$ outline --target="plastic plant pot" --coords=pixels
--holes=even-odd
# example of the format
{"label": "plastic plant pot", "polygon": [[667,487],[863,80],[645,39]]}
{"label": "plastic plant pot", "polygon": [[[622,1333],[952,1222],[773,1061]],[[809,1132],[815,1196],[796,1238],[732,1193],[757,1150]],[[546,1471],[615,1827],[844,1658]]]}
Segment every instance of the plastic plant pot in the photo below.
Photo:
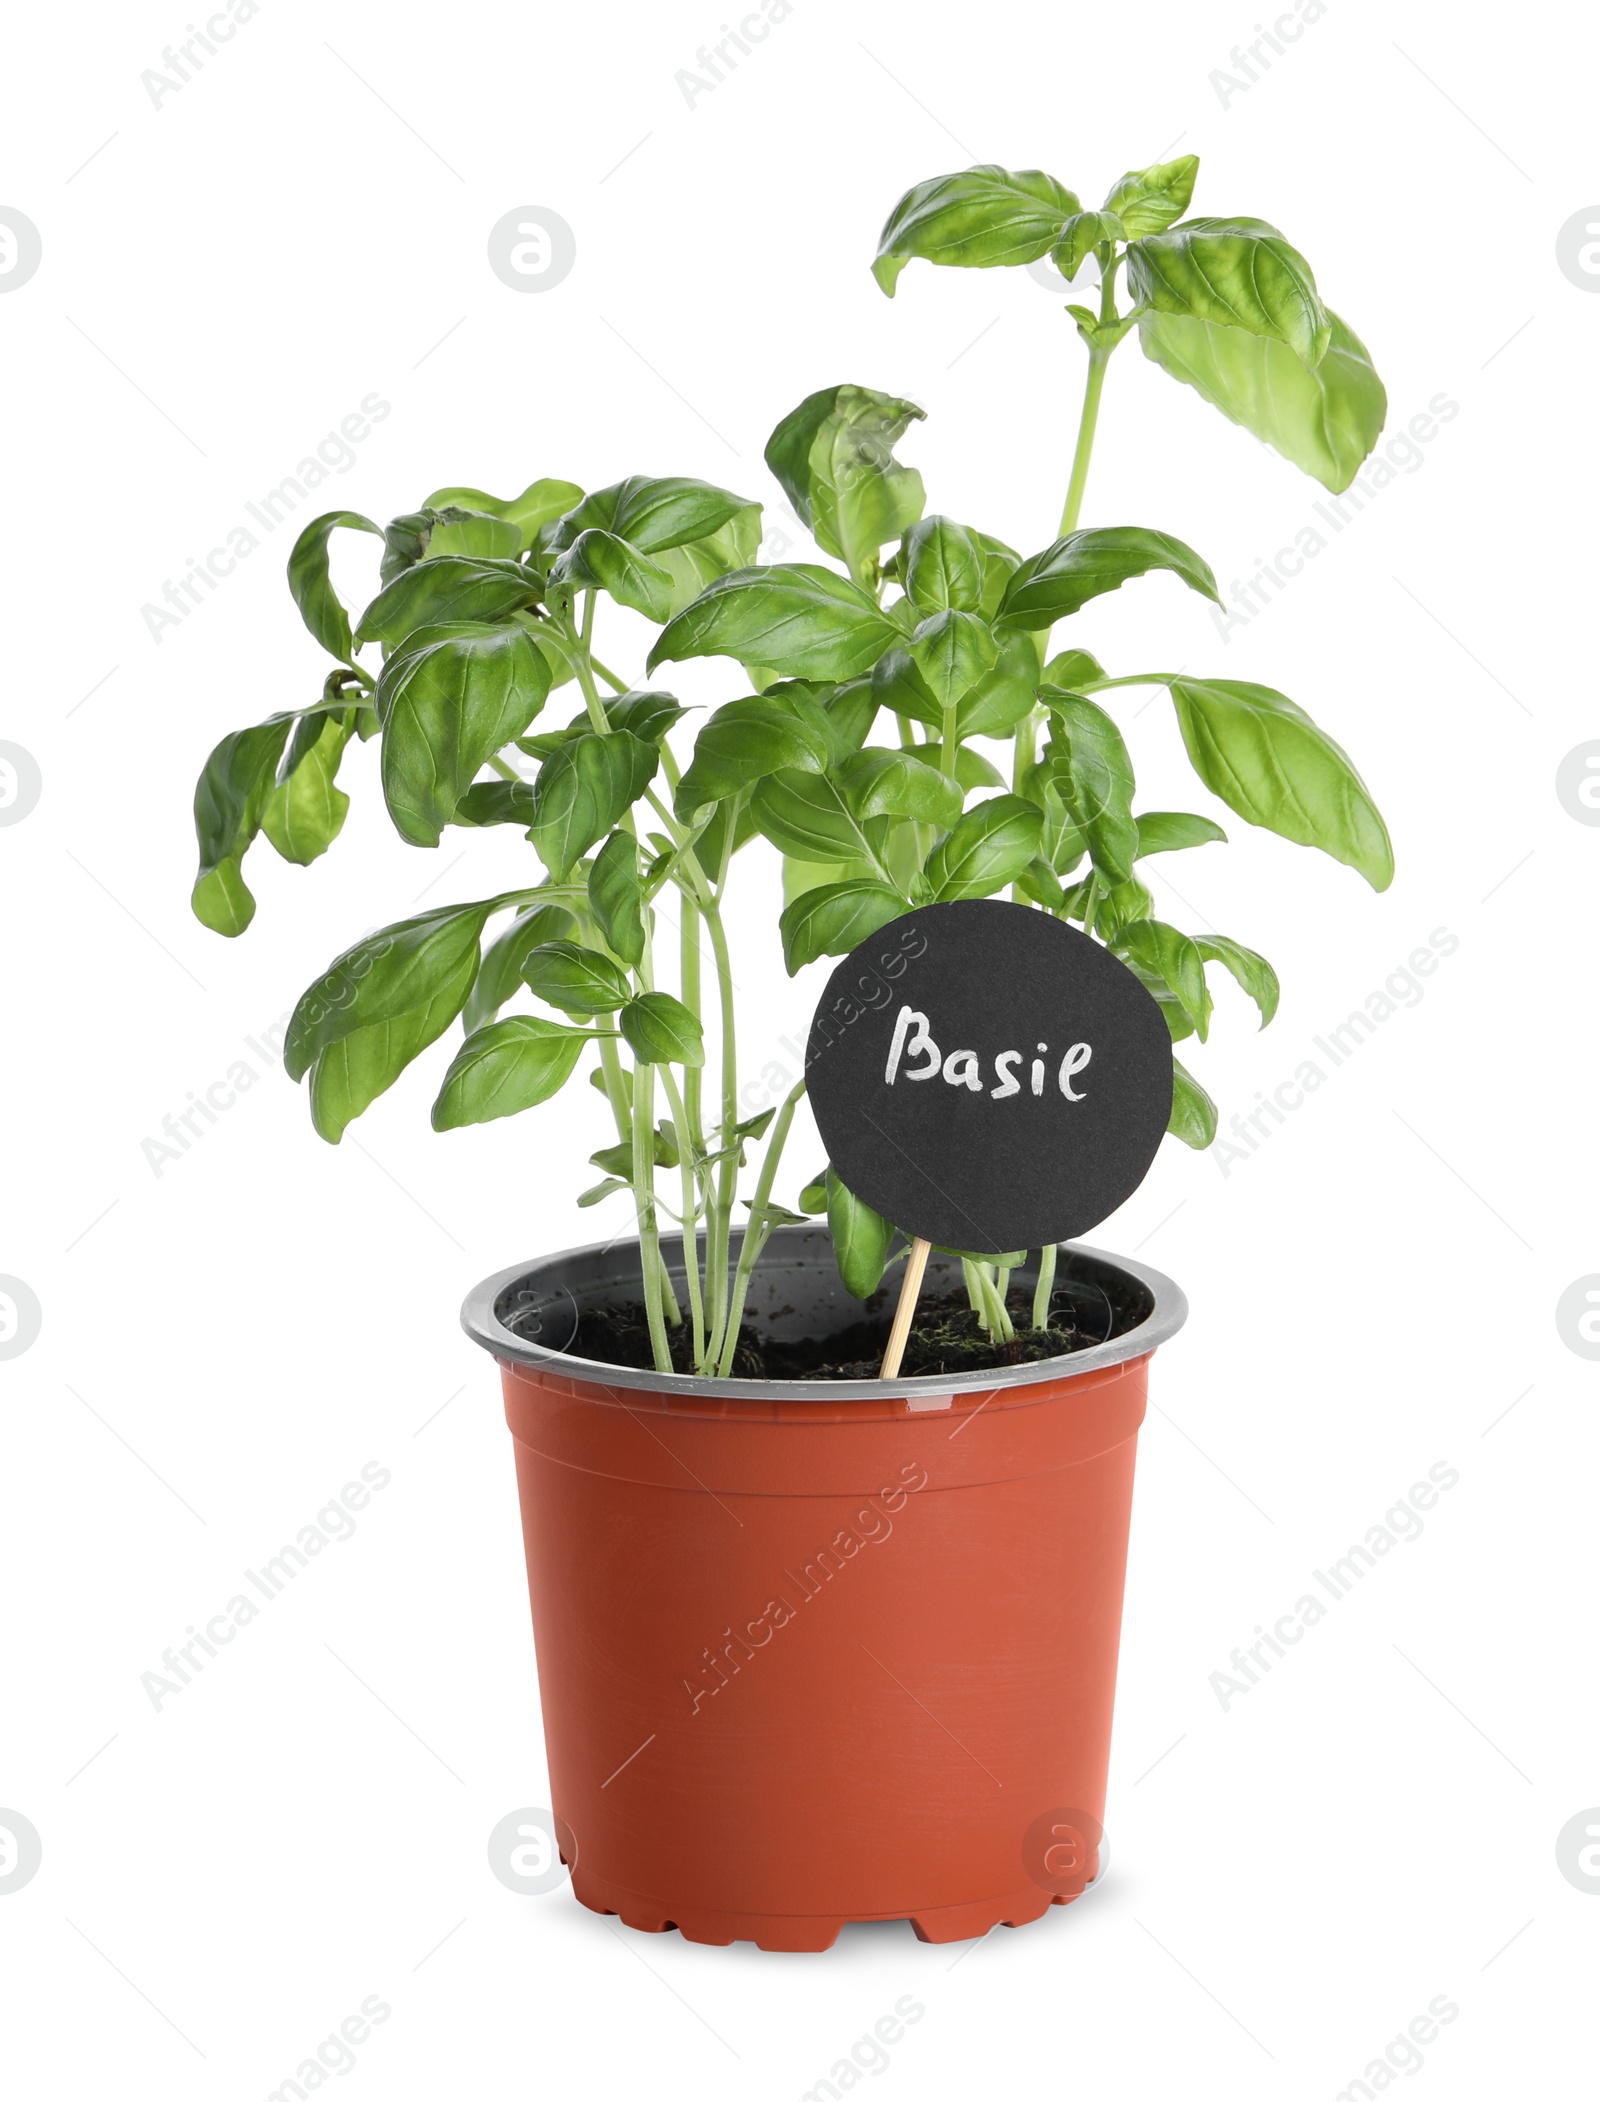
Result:
{"label": "plastic plant pot", "polygon": [[[614,1367],[570,1354],[579,1310],[638,1298],[637,1248],[621,1244],[572,1251],[492,1276],[465,1303],[463,1325],[499,1361],[518,1481],[553,1804],[578,1900],[635,1928],[778,1950],[825,1950],[848,1921],[906,1918],[924,1941],[955,1941],[1035,1919],[1078,1896],[1098,1875],[1135,1458],[1150,1355],[1186,1318],[1184,1295],[1159,1272],[1070,1243],[1061,1248],[1055,1288],[1093,1347],[998,1372],[884,1382],[715,1380]],[[789,1226],[774,1233],[755,1274],[747,1315],[762,1336],[828,1336],[864,1317],[841,1287],[826,1231]],[[935,1256],[924,1291],[959,1287],[960,1264]],[[682,1243],[663,1238],[663,1255],[681,1287]]]}

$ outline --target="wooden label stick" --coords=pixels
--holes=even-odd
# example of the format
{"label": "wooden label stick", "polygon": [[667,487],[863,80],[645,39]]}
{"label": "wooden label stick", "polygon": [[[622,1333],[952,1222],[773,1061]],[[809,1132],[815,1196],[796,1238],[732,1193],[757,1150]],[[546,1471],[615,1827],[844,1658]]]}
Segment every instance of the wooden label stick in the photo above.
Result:
{"label": "wooden label stick", "polygon": [[909,1251],[899,1299],[879,1374],[880,1379],[893,1379],[898,1375],[903,1354],[916,1309],[930,1248],[930,1241],[914,1237]]}

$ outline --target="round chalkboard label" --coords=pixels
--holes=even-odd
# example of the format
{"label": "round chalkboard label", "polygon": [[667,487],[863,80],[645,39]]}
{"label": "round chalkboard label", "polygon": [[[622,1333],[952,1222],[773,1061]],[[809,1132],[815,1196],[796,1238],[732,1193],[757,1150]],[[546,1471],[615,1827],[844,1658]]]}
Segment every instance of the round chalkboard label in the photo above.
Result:
{"label": "round chalkboard label", "polygon": [[813,1018],[806,1059],[807,1092],[831,1164],[848,1189],[907,1234],[967,1253],[997,1253],[1036,1247],[1086,1232],[1121,1204],[1143,1180],[1166,1129],[1172,1105],[1172,1042],[1160,1006],[1135,975],[1100,943],[1046,912],[993,899],[930,905],[887,924],[835,968]]}

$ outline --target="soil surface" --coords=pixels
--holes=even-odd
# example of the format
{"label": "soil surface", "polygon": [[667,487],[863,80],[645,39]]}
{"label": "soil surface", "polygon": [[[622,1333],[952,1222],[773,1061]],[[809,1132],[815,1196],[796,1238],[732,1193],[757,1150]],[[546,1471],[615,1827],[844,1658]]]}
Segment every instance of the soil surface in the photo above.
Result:
{"label": "soil surface", "polygon": [[[1099,1342],[1104,1332],[1082,1333],[1059,1305],[1052,1311],[1064,1325],[1035,1330],[1024,1326],[1031,1312],[1031,1290],[1011,1293],[1007,1309],[1018,1329],[1013,1342],[996,1345],[982,1328],[963,1290],[920,1300],[900,1369],[905,1377],[920,1377],[996,1370],[1068,1354]],[[864,1319],[824,1339],[763,1339],[749,1322],[742,1324],[732,1370],[733,1378],[837,1380],[877,1379],[891,1319],[888,1315]],[[653,1361],[644,1304],[633,1302],[582,1311],[569,1350],[574,1355],[634,1369],[651,1370]],[[668,1332],[674,1371],[692,1372],[692,1341],[687,1323]]]}

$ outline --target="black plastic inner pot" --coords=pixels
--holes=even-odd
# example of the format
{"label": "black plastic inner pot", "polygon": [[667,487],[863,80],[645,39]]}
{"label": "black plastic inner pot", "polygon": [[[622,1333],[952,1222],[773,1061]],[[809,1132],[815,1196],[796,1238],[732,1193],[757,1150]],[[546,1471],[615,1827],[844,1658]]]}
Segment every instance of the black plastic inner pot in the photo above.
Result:
{"label": "black plastic inner pot", "polygon": [[[577,1249],[498,1273],[470,1295],[462,1314],[468,1334],[499,1358],[573,1372],[591,1365],[602,1378],[637,1386],[701,1393],[838,1397],[866,1390],[856,1381],[789,1379],[708,1380],[619,1368],[572,1351],[581,1312],[623,1307],[642,1295],[637,1243],[630,1239]],[[900,1382],[933,1390],[1032,1383],[1142,1354],[1175,1332],[1186,1316],[1187,1306],[1177,1286],[1156,1271],[1078,1244],[1061,1246],[1054,1287],[1055,1321],[1069,1320],[1080,1341],[1069,1355],[996,1370]],[[746,1302],[745,1319],[763,1340],[794,1344],[805,1338],[825,1340],[867,1323],[885,1340],[900,1287],[901,1265],[896,1262],[873,1299],[862,1303],[847,1293],[839,1279],[829,1236],[821,1227],[785,1226],[774,1233],[757,1265]],[[935,1253],[929,1259],[922,1300],[964,1288],[960,1260]],[[681,1238],[663,1235],[661,1251],[681,1304],[686,1298]],[[1032,1296],[1037,1260],[1010,1273],[1014,1290]],[[733,1260],[741,1237],[734,1232]]]}

